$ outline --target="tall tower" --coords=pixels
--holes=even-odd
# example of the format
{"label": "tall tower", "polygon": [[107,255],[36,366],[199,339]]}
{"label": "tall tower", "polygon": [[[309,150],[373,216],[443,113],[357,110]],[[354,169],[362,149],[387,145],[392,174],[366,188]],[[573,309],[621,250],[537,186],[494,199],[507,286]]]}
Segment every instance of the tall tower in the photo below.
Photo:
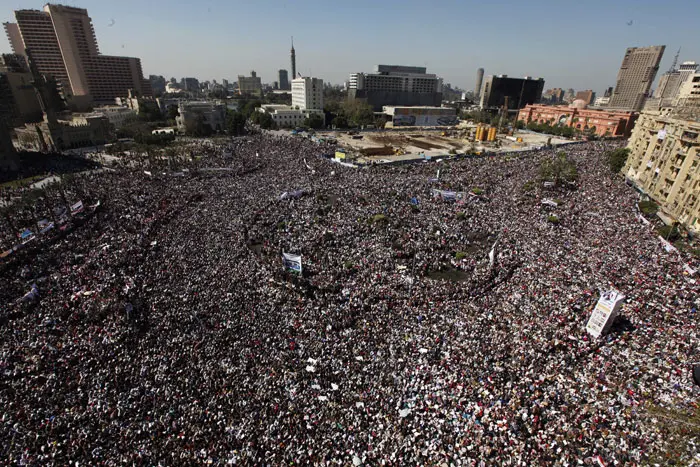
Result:
{"label": "tall tower", "polygon": [[627,110],[640,111],[649,95],[649,91],[657,73],[661,59],[666,46],[654,46],[650,47],[631,47],[626,50],[617,78],[617,82],[608,108],[618,108]]}
{"label": "tall tower", "polygon": [[292,80],[297,78],[296,69],[296,65],[295,50],[293,44],[293,35],[292,37],[291,58],[291,78]]}
{"label": "tall tower", "polygon": [[476,79],[476,83],[474,91],[475,97],[478,99],[480,96],[484,73],[484,69],[482,68],[478,68],[477,71]]}

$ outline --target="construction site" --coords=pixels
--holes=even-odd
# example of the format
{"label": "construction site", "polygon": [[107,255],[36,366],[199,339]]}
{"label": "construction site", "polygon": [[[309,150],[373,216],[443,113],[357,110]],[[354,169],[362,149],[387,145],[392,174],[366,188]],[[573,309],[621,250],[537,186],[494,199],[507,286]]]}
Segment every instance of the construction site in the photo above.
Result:
{"label": "construction site", "polygon": [[427,159],[460,154],[479,154],[530,150],[549,145],[558,145],[572,142],[568,140],[525,130],[507,131],[498,132],[497,127],[463,122],[458,126],[447,129],[408,128],[360,132],[331,132],[327,135],[337,139],[339,152],[345,155],[338,157],[348,162],[353,161],[357,163],[381,163],[402,162],[420,159]]}

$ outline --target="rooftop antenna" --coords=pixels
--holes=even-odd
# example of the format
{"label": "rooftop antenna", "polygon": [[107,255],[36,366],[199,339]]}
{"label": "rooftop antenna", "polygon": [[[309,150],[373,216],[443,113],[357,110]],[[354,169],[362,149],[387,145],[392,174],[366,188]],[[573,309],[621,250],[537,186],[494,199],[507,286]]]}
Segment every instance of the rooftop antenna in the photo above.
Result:
{"label": "rooftop antenna", "polygon": [[669,73],[670,73],[676,70],[677,64],[679,58],[679,54],[680,54],[681,49],[680,46],[675,56],[672,64],[670,70],[669,68]]}

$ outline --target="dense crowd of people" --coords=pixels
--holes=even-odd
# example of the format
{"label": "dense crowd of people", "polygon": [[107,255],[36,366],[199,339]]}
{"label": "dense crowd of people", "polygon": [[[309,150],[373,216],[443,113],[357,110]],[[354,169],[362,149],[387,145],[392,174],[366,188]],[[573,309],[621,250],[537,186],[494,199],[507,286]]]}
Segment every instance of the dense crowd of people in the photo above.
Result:
{"label": "dense crowd of people", "polygon": [[[362,169],[343,167],[319,156],[333,150],[304,139],[255,135],[219,144],[195,143],[181,150],[193,162],[185,169],[144,170],[134,164],[75,177],[5,227],[49,215],[55,204],[82,202],[88,207],[64,229],[33,241],[0,264],[0,405],[0,460],[9,465],[181,465],[204,464],[273,465],[642,465],[677,458],[699,463],[697,431],[673,453],[660,414],[691,414],[697,411],[700,393],[692,382],[689,364],[699,359],[697,279],[687,273],[699,265],[683,252],[668,252],[636,210],[637,192],[609,172],[601,154],[618,143],[591,142],[565,148],[579,170],[576,186],[545,188],[538,176],[540,161],[558,151],[549,149],[485,158]],[[608,335],[595,340],[584,329],[600,293],[614,288],[626,296],[619,320]],[[302,274],[283,269],[282,252],[302,256]],[[434,189],[467,194],[452,202],[432,195]]]}

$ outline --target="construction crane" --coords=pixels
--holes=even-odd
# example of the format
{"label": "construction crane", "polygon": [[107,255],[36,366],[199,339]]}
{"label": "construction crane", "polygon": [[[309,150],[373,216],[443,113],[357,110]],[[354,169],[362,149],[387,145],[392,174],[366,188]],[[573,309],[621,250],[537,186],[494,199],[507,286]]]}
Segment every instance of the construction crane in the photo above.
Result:
{"label": "construction crane", "polygon": [[501,113],[498,126],[498,133],[501,133],[503,122],[504,116],[508,117],[507,116],[508,110],[508,105],[509,97],[505,96],[504,100],[504,104],[501,109]]}

